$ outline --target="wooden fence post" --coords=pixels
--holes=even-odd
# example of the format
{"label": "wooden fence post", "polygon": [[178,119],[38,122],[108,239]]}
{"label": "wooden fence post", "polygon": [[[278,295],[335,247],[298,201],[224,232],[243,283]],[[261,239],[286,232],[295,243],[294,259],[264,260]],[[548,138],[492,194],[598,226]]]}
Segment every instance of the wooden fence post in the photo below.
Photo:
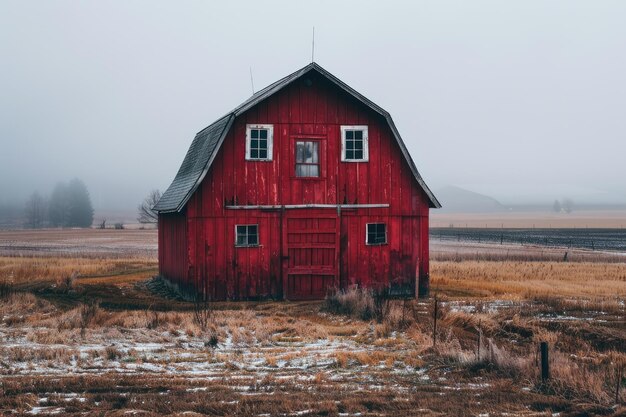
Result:
{"label": "wooden fence post", "polygon": [[615,400],[615,404],[619,404],[620,402],[619,393],[620,395],[621,381],[622,381],[624,368],[621,364],[618,364],[616,368],[616,379]]}
{"label": "wooden fence post", "polygon": [[550,377],[549,366],[548,342],[541,342],[540,346],[541,354],[541,377],[543,381],[547,381]]}
{"label": "wooden fence post", "polygon": [[477,344],[478,342],[477,349],[477,354],[478,362],[480,362],[481,358],[481,342],[482,334],[481,321],[479,318],[478,333],[478,337]]}
{"label": "wooden fence post", "polygon": [[435,295],[434,300],[434,311],[433,318],[434,322],[433,327],[433,347],[437,346],[436,345],[436,340],[437,324],[438,306],[438,302],[437,295]]}

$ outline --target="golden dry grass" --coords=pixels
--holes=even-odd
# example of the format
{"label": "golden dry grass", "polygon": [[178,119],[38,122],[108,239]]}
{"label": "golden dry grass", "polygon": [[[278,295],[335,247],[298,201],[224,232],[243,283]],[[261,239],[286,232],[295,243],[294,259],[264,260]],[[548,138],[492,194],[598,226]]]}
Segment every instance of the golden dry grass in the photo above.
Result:
{"label": "golden dry grass", "polygon": [[157,263],[154,259],[146,257],[135,257],[119,259],[109,258],[82,258],[78,257],[72,258],[46,257],[0,257],[0,281],[8,281],[17,285],[26,283],[41,282],[62,280],[73,274],[77,274],[79,278],[88,278],[94,280],[107,276],[143,271],[155,273],[157,268]]}
{"label": "golden dry grass", "polygon": [[[51,391],[86,397],[74,408],[62,398],[57,405],[61,411],[131,410],[142,409],[154,415],[191,410],[211,414],[224,405],[256,401],[250,414],[291,415],[308,410],[323,413],[322,403],[336,404],[341,413],[424,415],[410,411],[427,408],[440,415],[462,415],[477,393],[481,402],[471,403],[471,416],[489,411],[516,410],[515,405],[537,401],[536,410],[573,409],[582,402],[608,409],[612,404],[614,360],[608,355],[624,360],[623,353],[595,349],[575,332],[601,325],[582,322],[569,323],[562,330],[512,311],[471,314],[441,306],[437,348],[432,348],[432,310],[412,310],[404,319],[403,302],[396,300],[382,324],[320,312],[320,303],[236,303],[213,311],[208,331],[199,327],[190,311],[117,310],[81,305],[63,310],[30,293],[18,292],[0,302],[1,333],[42,345],[33,350],[25,344],[0,348],[0,372],[11,395],[0,396],[0,412],[14,408],[26,413],[45,396],[56,407]],[[556,368],[550,386],[541,385],[536,364],[535,345],[538,340],[549,340]],[[198,374],[159,374],[149,370],[165,366],[186,372],[198,363],[213,363],[212,377],[198,387]],[[75,368],[88,373],[78,386],[60,389],[55,385],[59,378],[55,370]],[[142,396],[144,403],[122,403],[121,388]],[[478,360],[475,349],[477,326],[483,328],[483,353]],[[220,345],[214,349],[205,344],[209,332],[217,334]],[[130,373],[125,380],[115,380],[117,372]],[[242,414],[237,410],[223,408],[225,414]],[[37,369],[53,370],[45,375],[36,375]],[[147,344],[161,345],[148,350],[139,346]],[[522,336],[520,329],[530,330],[532,336]],[[423,307],[425,303],[411,302],[412,308]],[[559,312],[571,303],[555,305]],[[66,387],[73,374],[62,380]],[[154,383],[154,392],[144,389]],[[103,396],[115,398],[107,404]],[[159,403],[164,395],[168,402]],[[349,332],[338,331],[345,326]]]}
{"label": "golden dry grass", "polygon": [[626,297],[626,264],[608,263],[525,262],[464,261],[466,262],[435,261],[431,262],[431,288],[436,292],[477,296],[507,298],[530,298],[539,296],[588,297]]}

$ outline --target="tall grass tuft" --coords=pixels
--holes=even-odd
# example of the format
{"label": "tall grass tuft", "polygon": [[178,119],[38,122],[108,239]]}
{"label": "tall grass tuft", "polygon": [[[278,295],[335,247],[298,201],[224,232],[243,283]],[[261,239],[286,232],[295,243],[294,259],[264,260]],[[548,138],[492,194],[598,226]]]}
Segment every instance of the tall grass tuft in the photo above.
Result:
{"label": "tall grass tuft", "polygon": [[207,298],[202,296],[201,294],[197,294],[194,303],[193,321],[202,331],[206,331],[213,320],[212,309],[211,304]]}
{"label": "tall grass tuft", "polygon": [[78,276],[78,272],[74,271],[72,273],[65,275],[59,279],[57,281],[57,288],[64,293],[68,293],[73,289],[74,285],[75,282]]}
{"label": "tall grass tuft", "polygon": [[97,315],[99,311],[99,302],[92,300],[80,305],[80,325],[81,337],[85,337],[86,330],[92,323]]}
{"label": "tall grass tuft", "polygon": [[7,299],[15,292],[13,283],[5,280],[5,281],[0,282],[0,299]]}
{"label": "tall grass tuft", "polygon": [[390,304],[389,293],[387,289],[376,290],[353,287],[346,290],[336,290],[326,296],[323,309],[328,312],[345,315],[364,320],[369,320],[374,319],[381,324],[388,315],[390,311]]}

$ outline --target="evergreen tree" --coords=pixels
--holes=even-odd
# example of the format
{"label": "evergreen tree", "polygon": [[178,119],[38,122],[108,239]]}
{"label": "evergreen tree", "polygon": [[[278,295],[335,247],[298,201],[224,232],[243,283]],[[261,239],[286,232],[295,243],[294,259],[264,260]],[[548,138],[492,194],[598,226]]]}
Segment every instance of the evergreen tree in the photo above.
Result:
{"label": "evergreen tree", "polygon": [[48,216],[52,226],[59,227],[91,227],[94,213],[88,190],[84,183],[78,179],[74,179],[68,183],[70,184],[60,183],[56,185],[50,198]]}
{"label": "evergreen tree", "polygon": [[56,185],[50,197],[48,212],[48,216],[51,226],[56,227],[65,227],[69,226],[69,220],[70,202],[68,196],[68,188],[65,183],[59,182]]}
{"label": "evergreen tree", "polygon": [[44,225],[46,214],[46,203],[44,198],[37,192],[36,192],[31,195],[26,204],[25,210],[26,220],[25,226],[29,228],[42,228]]}
{"label": "evergreen tree", "polygon": [[74,227],[92,227],[94,211],[86,185],[80,179],[72,179],[67,186],[69,202],[69,226]]}

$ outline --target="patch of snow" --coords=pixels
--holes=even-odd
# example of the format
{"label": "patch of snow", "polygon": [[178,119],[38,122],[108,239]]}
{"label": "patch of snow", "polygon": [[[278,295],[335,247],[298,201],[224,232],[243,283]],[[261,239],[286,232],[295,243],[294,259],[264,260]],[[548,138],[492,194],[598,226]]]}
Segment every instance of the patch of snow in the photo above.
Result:
{"label": "patch of snow", "polygon": [[42,406],[36,406],[31,409],[31,410],[26,413],[28,414],[37,415],[42,413],[51,414],[57,414],[61,413],[65,410],[64,409],[60,407]]}
{"label": "patch of snow", "polygon": [[192,392],[207,391],[208,387],[195,387],[193,388],[187,388],[186,391],[188,392]]}

